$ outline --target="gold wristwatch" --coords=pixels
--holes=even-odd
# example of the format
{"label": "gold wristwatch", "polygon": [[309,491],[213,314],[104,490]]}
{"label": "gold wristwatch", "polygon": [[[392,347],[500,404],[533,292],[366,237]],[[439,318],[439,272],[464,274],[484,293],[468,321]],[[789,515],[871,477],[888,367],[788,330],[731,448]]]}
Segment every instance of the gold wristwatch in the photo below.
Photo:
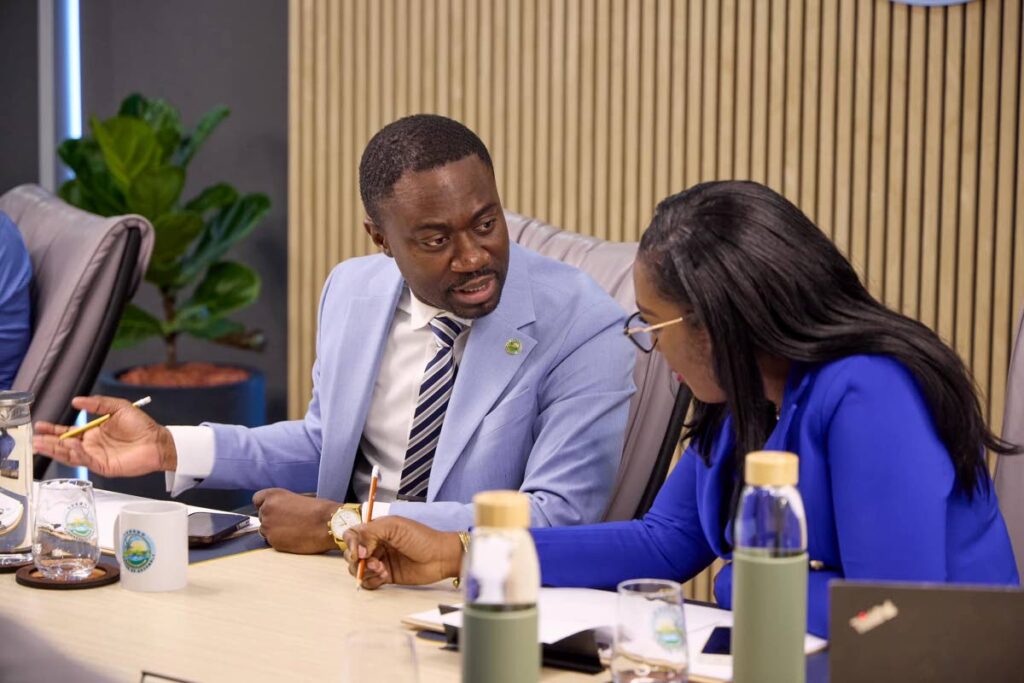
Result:
{"label": "gold wristwatch", "polygon": [[339,507],[333,514],[327,524],[328,532],[343,553],[347,550],[347,545],[343,539],[343,534],[351,527],[362,524],[361,509],[360,503],[346,503]]}

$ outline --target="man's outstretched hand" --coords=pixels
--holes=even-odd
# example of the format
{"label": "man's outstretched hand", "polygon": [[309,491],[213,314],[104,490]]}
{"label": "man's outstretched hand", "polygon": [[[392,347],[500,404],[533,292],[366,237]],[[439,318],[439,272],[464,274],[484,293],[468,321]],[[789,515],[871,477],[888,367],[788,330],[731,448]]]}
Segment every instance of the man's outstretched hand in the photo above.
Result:
{"label": "man's outstretched hand", "polygon": [[61,441],[57,437],[72,428],[41,421],[34,424],[33,450],[37,453],[49,456],[66,465],[86,467],[97,474],[107,477],[132,477],[159,471],[174,471],[177,465],[176,450],[169,431],[127,400],[102,396],[74,397],[71,404],[74,408],[96,414],[111,414],[110,420],[78,436]]}

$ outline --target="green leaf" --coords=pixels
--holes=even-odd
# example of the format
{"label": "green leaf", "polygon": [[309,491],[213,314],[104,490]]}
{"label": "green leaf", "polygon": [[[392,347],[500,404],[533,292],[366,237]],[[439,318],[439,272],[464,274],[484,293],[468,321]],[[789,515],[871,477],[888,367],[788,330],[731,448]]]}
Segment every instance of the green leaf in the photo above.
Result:
{"label": "green leaf", "polygon": [[151,266],[156,265],[160,268],[165,268],[178,259],[184,254],[190,244],[203,229],[204,225],[200,214],[188,211],[178,211],[158,216],[153,222],[155,234],[155,244],[153,254],[151,258]]}
{"label": "green leaf", "polygon": [[[66,139],[58,148],[58,154],[62,160],[75,174],[76,179],[82,183],[65,200],[85,210],[105,216],[121,215],[127,212],[123,194],[116,186],[110,173],[107,168],[98,144],[93,138]],[[72,199],[79,199],[80,203]]]}
{"label": "green leaf", "polygon": [[145,280],[164,290],[166,290],[171,293],[175,293],[179,291],[181,287],[177,284],[181,278],[181,266],[180,262],[174,260],[161,262],[152,259],[145,274]]}
{"label": "green leaf", "polygon": [[131,184],[126,197],[128,210],[141,214],[153,222],[171,210],[181,194],[185,180],[185,172],[180,168],[172,166],[164,166],[146,170],[139,174]]}
{"label": "green leaf", "polygon": [[260,279],[256,272],[241,264],[233,262],[220,262],[212,265],[190,298],[179,311],[177,324],[180,329],[189,329],[189,325],[196,324],[221,317],[230,312],[252,304],[259,297]]}
{"label": "green leaf", "polygon": [[118,116],[124,116],[142,119],[148,103],[147,99],[142,95],[138,93],[132,93],[126,97],[122,101],[118,112]]}
{"label": "green leaf", "polygon": [[155,134],[162,150],[161,160],[166,161],[179,146],[183,132],[180,115],[174,107],[162,99],[149,99],[136,93],[128,96],[122,103],[119,112],[119,116],[126,116],[140,119],[146,122],[151,127]]}
{"label": "green leaf", "polygon": [[88,176],[106,169],[99,146],[93,138],[85,137],[82,138],[70,138],[63,141],[58,147],[57,152],[62,161],[79,177]]}
{"label": "green leaf", "polygon": [[254,329],[246,329],[243,324],[222,318],[199,322],[195,321],[180,330],[193,336],[227,346],[240,349],[260,351],[264,349],[266,344],[265,336],[262,331]]}
{"label": "green leaf", "polygon": [[81,180],[76,178],[63,183],[58,190],[58,196],[69,204],[92,213],[99,213],[94,205],[88,192],[85,188]]}
{"label": "green leaf", "polygon": [[93,116],[91,122],[92,130],[107,166],[117,185],[122,191],[127,192],[134,180],[144,171],[158,164],[161,157],[161,148],[156,136],[151,128],[144,122],[138,119],[118,116],[102,122]]}
{"label": "green leaf", "polygon": [[203,116],[189,135],[184,138],[175,156],[175,164],[184,167],[188,165],[192,159],[219,124],[230,114],[230,110],[224,106],[219,106],[212,109]]}
{"label": "green leaf", "polygon": [[203,339],[211,340],[228,335],[241,333],[245,329],[243,324],[221,318],[210,319],[194,318],[182,319],[177,329]]}
{"label": "green leaf", "polygon": [[212,264],[220,260],[231,246],[248,235],[269,210],[271,201],[264,193],[246,195],[233,204],[221,209],[213,219],[209,221],[195,249],[183,261],[179,286],[183,286]]}
{"label": "green leaf", "polygon": [[203,213],[215,209],[220,209],[233,203],[238,199],[238,193],[232,186],[226,183],[219,183],[206,188],[195,198],[188,202],[184,207],[188,210]]}
{"label": "green leaf", "polygon": [[125,309],[116,332],[112,348],[119,349],[135,345],[148,338],[156,336],[161,338],[164,334],[162,326],[159,320],[134,304],[128,304]]}
{"label": "green leaf", "polygon": [[164,214],[153,222],[156,240],[152,257],[144,278],[159,287],[173,292],[181,289],[181,258],[190,244],[203,229],[203,222],[200,216],[192,212],[183,211]]}
{"label": "green leaf", "polygon": [[251,329],[249,330],[242,330],[217,337],[211,340],[216,343],[222,345],[246,350],[261,351],[266,347],[266,339],[264,334],[261,330]]}

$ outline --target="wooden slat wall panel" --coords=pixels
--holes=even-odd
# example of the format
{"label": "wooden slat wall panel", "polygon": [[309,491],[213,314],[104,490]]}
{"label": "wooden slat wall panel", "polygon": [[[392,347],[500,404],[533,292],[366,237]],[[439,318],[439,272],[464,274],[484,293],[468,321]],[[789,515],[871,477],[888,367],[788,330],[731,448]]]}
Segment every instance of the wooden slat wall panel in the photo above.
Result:
{"label": "wooden slat wall panel", "polygon": [[[968,362],[985,396],[985,412],[999,430],[1012,329],[1024,301],[1024,109],[1021,99],[1022,13],[1020,0],[982,0],[947,8],[906,7],[882,0],[290,0],[289,410],[293,418],[302,416],[310,394],[318,298],[323,281],[335,262],[371,251],[356,185],[359,156],[370,136],[390,119],[427,110],[459,118],[479,133],[491,149],[505,206],[575,231],[615,240],[637,240],[658,199],[703,180],[733,177],[764,181],[801,206],[852,260],[876,296],[937,330]],[[711,575],[704,575],[690,589],[707,598]]]}

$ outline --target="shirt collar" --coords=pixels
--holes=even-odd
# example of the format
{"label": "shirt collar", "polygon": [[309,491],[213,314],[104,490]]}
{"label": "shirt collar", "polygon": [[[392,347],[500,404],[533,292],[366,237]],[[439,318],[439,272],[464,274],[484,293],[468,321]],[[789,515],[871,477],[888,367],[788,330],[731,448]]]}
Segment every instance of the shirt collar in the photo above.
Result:
{"label": "shirt collar", "polygon": [[410,315],[410,322],[413,329],[420,329],[428,326],[430,321],[439,314],[444,313],[458,321],[468,328],[472,324],[472,320],[462,318],[442,309],[433,306],[422,301],[412,293],[408,286],[404,286],[398,304],[398,309]]}

